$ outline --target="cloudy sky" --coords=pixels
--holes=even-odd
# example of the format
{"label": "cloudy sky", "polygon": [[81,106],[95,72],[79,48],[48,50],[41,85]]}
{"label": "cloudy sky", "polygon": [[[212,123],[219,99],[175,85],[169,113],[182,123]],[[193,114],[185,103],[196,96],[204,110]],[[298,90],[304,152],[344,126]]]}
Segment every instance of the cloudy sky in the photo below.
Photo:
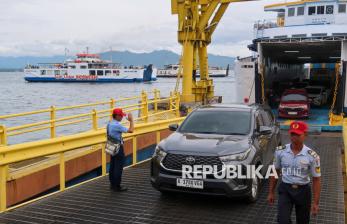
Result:
{"label": "cloudy sky", "polygon": [[[68,48],[72,54],[84,50],[87,45],[91,51],[96,52],[108,51],[112,46],[112,50],[128,50],[138,52],[147,52],[164,49],[180,52],[181,48],[177,41],[177,15],[171,15],[171,0],[35,0],[0,0],[0,56],[26,56],[30,55],[41,56],[60,55],[64,54],[64,49]],[[253,36],[253,23],[260,19],[275,19],[276,14],[263,12],[264,5],[276,2],[280,2],[283,0],[265,0],[255,2],[237,3],[230,5],[213,37],[213,42],[208,49],[210,53],[229,56],[246,56],[250,54],[246,47],[250,42]]]}

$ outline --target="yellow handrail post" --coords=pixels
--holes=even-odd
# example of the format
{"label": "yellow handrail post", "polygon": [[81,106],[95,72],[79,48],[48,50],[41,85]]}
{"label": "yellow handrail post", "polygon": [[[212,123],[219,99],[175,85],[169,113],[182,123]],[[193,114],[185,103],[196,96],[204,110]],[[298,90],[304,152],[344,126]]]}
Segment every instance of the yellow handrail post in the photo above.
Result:
{"label": "yellow handrail post", "polygon": [[176,92],[175,95],[175,107],[176,117],[180,117],[180,97],[178,92]]}
{"label": "yellow handrail post", "polygon": [[50,130],[51,138],[55,138],[56,136],[56,129],[55,124],[56,114],[56,110],[55,106],[51,106],[50,111],[50,115],[51,125],[50,123],[51,127]]}
{"label": "yellow handrail post", "polygon": [[0,125],[0,145],[7,145],[7,133],[6,126],[4,125]]}
{"label": "yellow handrail post", "polygon": [[6,211],[7,207],[7,181],[8,165],[2,165],[4,166],[0,166],[0,213]]}
{"label": "yellow handrail post", "polygon": [[133,148],[132,159],[132,163],[134,166],[137,162],[137,138],[136,136],[132,138]]}
{"label": "yellow handrail post", "polygon": [[158,145],[161,139],[160,132],[161,131],[156,131],[156,142]]}
{"label": "yellow handrail post", "polygon": [[65,162],[64,153],[60,153],[59,158],[59,169],[60,185],[60,190],[63,191],[65,190]]}
{"label": "yellow handrail post", "polygon": [[141,116],[143,117],[145,122],[149,121],[148,120],[148,97],[146,92],[144,91],[142,91],[142,107],[143,107]]}
{"label": "yellow handrail post", "polygon": [[110,118],[111,122],[113,118],[112,115],[112,109],[115,108],[115,101],[112,97],[110,100],[110,105],[111,113]]}
{"label": "yellow handrail post", "polygon": [[105,147],[105,144],[102,144],[101,151],[101,159],[102,165],[101,163],[102,169],[102,176],[105,176],[107,172],[106,171],[107,160],[105,150],[104,151]]}
{"label": "yellow handrail post", "polygon": [[93,108],[92,115],[92,120],[93,130],[97,130],[98,128],[98,122],[97,111],[94,109]]}
{"label": "yellow handrail post", "polygon": [[158,110],[158,102],[157,104],[158,96],[158,90],[156,89],[154,89],[154,111],[157,112]]}
{"label": "yellow handrail post", "polygon": [[172,110],[172,100],[173,96],[172,92],[170,92],[169,103],[169,110]]}

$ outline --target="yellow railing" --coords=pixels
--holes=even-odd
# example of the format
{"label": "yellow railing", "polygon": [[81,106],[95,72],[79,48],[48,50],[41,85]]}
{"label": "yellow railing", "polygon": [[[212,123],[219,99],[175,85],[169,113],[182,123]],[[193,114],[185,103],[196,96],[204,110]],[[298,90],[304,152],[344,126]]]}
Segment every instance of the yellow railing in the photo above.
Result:
{"label": "yellow railing", "polygon": [[[51,195],[51,194],[40,197],[13,207],[7,208],[6,184],[8,177],[8,166],[11,164],[35,158],[52,155],[59,155],[60,190],[54,193],[66,190],[65,182],[66,184],[65,171],[65,158],[64,153],[79,148],[101,144],[103,149],[106,139],[105,128],[98,129],[78,134],[67,136],[57,137],[53,139],[49,139],[32,142],[0,147],[0,212],[13,209]],[[140,124],[136,125],[134,133],[124,135],[124,140],[126,141],[132,139],[133,144],[132,159],[132,166],[137,164],[137,152],[136,139],[139,135],[156,132],[156,142],[160,142],[160,131],[167,129],[169,124],[180,123],[183,121],[184,117],[170,119]],[[101,160],[102,174],[100,177],[106,175],[106,165],[107,165],[105,152],[102,150]],[[93,150],[90,153],[97,151]]]}
{"label": "yellow railing", "polygon": [[[59,127],[83,123],[92,122],[92,131],[99,127],[98,123],[99,119],[110,117],[108,118],[112,119],[111,112],[114,107],[122,107],[125,112],[132,112],[136,111],[140,112],[140,116],[134,119],[136,122],[147,122],[149,117],[154,115],[158,110],[158,103],[163,102],[168,102],[170,110],[161,111],[161,113],[166,113],[176,111],[176,115],[179,116],[179,106],[173,107],[171,105],[179,105],[179,97],[178,93],[170,94],[170,97],[164,98],[160,98],[160,91],[156,89],[154,91],[148,92],[142,92],[140,96],[116,99],[111,98],[110,100],[106,101],[62,107],[58,107],[52,106],[47,109],[8,115],[0,115],[0,145],[8,145],[8,137],[46,130],[50,130],[50,138],[55,138],[57,134],[56,128]],[[45,120],[11,127],[7,127],[1,124],[3,120],[14,118],[21,118],[32,115],[47,116],[47,112],[49,116],[48,120]],[[77,109],[87,109],[90,108],[90,112],[81,113],[57,118],[57,112],[64,111],[71,111]],[[149,115],[149,105],[153,105],[154,114]],[[92,107],[98,107],[102,106],[107,107],[106,109],[98,110]],[[126,102],[136,101],[137,99],[141,103],[125,104]],[[149,99],[149,94],[153,94],[152,99]]]}
{"label": "yellow railing", "polygon": [[[132,156],[132,165],[138,164],[137,157],[137,147],[136,140],[137,136],[149,133],[156,133],[156,142],[160,142],[160,131],[167,129],[169,124],[181,123],[185,117],[179,117],[179,95],[176,93],[172,94],[167,98],[160,98],[159,91],[155,90],[153,99],[148,99],[148,93],[144,92],[139,97],[125,98],[118,100],[112,99],[109,101],[58,108],[52,107],[48,109],[12,115],[8,115],[0,116],[1,119],[11,118],[50,112],[50,120],[42,121],[19,126],[6,128],[4,125],[0,126],[0,135],[1,139],[0,152],[0,212],[13,209],[48,196],[66,189],[65,166],[66,158],[65,153],[76,149],[90,146],[101,146],[101,162],[102,173],[100,177],[106,175],[106,166],[107,164],[106,155],[103,149],[106,139],[106,131],[104,127],[100,128],[98,124],[98,119],[104,117],[110,117],[112,109],[115,107],[115,102],[124,101],[131,99],[141,99],[140,103],[128,105],[122,107],[126,112],[140,110],[142,115],[135,120],[148,121],[150,117],[170,112],[174,112],[177,118],[148,122],[136,123],[134,133],[124,135],[125,141],[131,139],[133,143]],[[9,178],[9,165],[30,159],[38,158],[53,155],[59,155],[58,163],[59,165],[59,178],[60,187],[59,191],[20,204],[9,208],[7,206],[7,182]],[[51,138],[32,142],[27,142],[18,144],[8,145],[7,140],[8,136],[17,135],[28,132],[33,132],[45,129],[50,129],[51,133]],[[88,131],[76,134],[65,136],[56,136],[55,132],[55,128],[61,126],[84,121],[88,119],[92,121],[92,128]],[[93,109],[92,112],[74,115],[61,118],[56,118],[56,111],[101,105],[102,104],[109,104],[109,108],[102,110]],[[160,111],[157,104],[161,102],[168,102],[169,106],[167,110]],[[154,113],[149,113],[149,104],[153,104]],[[100,150],[100,147],[95,147],[89,153]],[[28,128],[32,128],[28,131],[17,131]],[[68,121],[77,118],[81,119],[77,121]],[[47,126],[37,128],[42,124]]]}

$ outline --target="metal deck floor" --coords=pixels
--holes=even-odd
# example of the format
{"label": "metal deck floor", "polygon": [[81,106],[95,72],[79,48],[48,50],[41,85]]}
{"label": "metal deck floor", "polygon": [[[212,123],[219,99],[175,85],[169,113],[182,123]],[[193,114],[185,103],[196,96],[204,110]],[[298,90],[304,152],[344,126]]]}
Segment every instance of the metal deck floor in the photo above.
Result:
{"label": "metal deck floor", "polygon": [[[266,182],[263,188],[259,200],[254,204],[248,204],[240,200],[194,195],[178,194],[165,196],[151,187],[149,180],[149,162],[127,169],[124,174],[123,183],[129,187],[129,191],[118,193],[110,191],[108,183],[108,177],[104,177],[31,204],[0,215],[0,223],[130,223],[238,223],[276,223],[276,206],[269,206],[266,201],[268,186]],[[312,219],[312,223],[345,223],[344,212],[344,198],[341,162],[342,136],[322,133],[321,135],[311,136],[308,140],[307,145],[312,147],[320,154],[322,170],[322,189],[320,211],[317,217]],[[287,142],[287,136],[283,135],[283,142]]]}

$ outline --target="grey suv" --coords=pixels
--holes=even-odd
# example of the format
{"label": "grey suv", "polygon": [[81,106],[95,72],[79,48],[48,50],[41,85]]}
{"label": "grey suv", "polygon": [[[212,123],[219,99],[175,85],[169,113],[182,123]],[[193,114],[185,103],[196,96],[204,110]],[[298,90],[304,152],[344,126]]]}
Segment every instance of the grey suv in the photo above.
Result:
{"label": "grey suv", "polygon": [[151,182],[153,187],[164,193],[169,191],[194,193],[214,195],[222,195],[230,197],[246,197],[251,202],[256,201],[259,193],[261,180],[256,177],[248,179],[228,178],[219,179],[212,175],[208,175],[203,179],[196,183],[192,184],[184,184],[186,180],[182,179],[182,165],[209,165],[217,167],[219,173],[225,164],[240,165],[243,173],[246,165],[264,166],[260,172],[264,175],[267,170],[267,166],[272,163],[273,155],[276,147],[281,144],[280,137],[280,130],[278,125],[270,108],[265,106],[255,104],[250,106],[241,104],[217,104],[198,108],[188,115],[181,125],[170,125],[169,129],[174,132],[167,138],[163,140],[157,145],[151,163]]}

